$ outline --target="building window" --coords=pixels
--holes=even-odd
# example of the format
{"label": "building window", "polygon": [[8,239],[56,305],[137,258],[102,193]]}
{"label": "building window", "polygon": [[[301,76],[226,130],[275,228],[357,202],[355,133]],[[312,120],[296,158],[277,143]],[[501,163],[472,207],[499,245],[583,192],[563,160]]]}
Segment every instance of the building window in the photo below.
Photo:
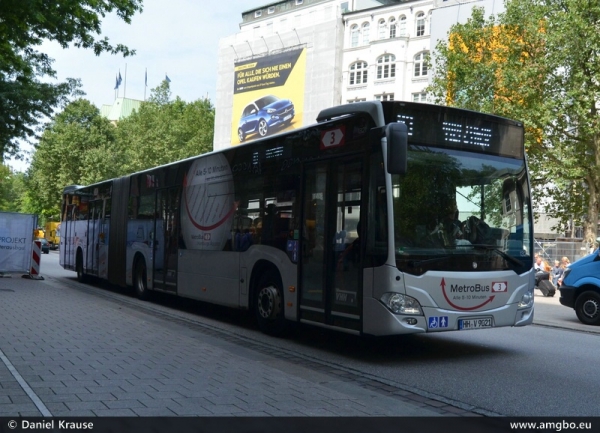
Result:
{"label": "building window", "polygon": [[342,3],[341,4],[341,12],[344,13],[349,11],[349,4],[348,2],[344,2]]}
{"label": "building window", "polygon": [[423,12],[419,12],[416,17],[416,36],[423,36],[425,33],[425,15]]}
{"label": "building window", "polygon": [[394,99],[394,94],[392,93],[389,94],[385,93],[383,94],[381,94],[375,95],[375,99],[381,101],[393,101]]}
{"label": "building window", "polygon": [[347,103],[351,103],[364,102],[366,101],[366,98],[353,98],[355,99],[351,99],[347,100]]}
{"label": "building window", "polygon": [[296,5],[300,5],[303,4],[303,0],[296,0],[295,3]]}
{"label": "building window", "polygon": [[396,22],[395,18],[391,17],[389,21],[389,37],[391,38],[395,38],[396,36]]}
{"label": "building window", "polygon": [[391,54],[385,54],[387,55],[380,56],[377,60],[377,79],[382,79],[391,78],[395,77],[395,56]]}
{"label": "building window", "polygon": [[359,61],[350,65],[350,70],[349,85],[363,84],[367,82],[368,74],[367,67],[367,63],[363,61]]}
{"label": "building window", "polygon": [[362,24],[362,38],[363,44],[368,44],[369,42],[370,24],[367,22],[366,22]]}
{"label": "building window", "polygon": [[351,42],[351,47],[354,47],[358,46],[359,38],[359,29],[358,25],[353,25],[350,30]]}
{"label": "building window", "polygon": [[256,18],[261,17],[262,13],[262,11],[260,10],[256,11],[255,12],[255,16]]}
{"label": "building window", "polygon": [[387,28],[385,20],[381,19],[378,24],[378,39],[385,39],[387,36]]}
{"label": "building window", "polygon": [[402,16],[399,18],[398,27],[398,35],[401,36],[406,36],[407,34],[407,30],[406,23],[407,21],[406,16]]}
{"label": "building window", "polygon": [[427,60],[428,53],[426,52],[425,52],[417,54],[414,58],[414,76],[417,77],[423,76],[427,76],[428,73],[426,60]]}
{"label": "building window", "polygon": [[271,14],[275,12],[275,8],[276,7],[272,6],[268,8],[268,14]]}
{"label": "building window", "polygon": [[426,102],[426,94],[425,92],[422,92],[418,93],[413,93],[412,96],[412,101],[415,102]]}

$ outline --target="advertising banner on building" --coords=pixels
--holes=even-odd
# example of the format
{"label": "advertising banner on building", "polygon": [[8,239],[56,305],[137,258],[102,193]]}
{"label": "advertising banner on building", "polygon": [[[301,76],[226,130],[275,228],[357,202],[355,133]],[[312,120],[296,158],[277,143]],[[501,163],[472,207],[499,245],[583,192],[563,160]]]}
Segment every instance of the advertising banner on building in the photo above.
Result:
{"label": "advertising banner on building", "polygon": [[34,229],[36,228],[37,220],[36,215],[15,213],[0,212],[0,272],[21,272],[28,273],[30,269],[32,254]]}
{"label": "advertising banner on building", "polygon": [[232,145],[263,137],[273,133],[289,130],[302,126],[303,122],[306,61],[306,51],[303,47],[279,53],[246,60],[235,63],[232,132]]}

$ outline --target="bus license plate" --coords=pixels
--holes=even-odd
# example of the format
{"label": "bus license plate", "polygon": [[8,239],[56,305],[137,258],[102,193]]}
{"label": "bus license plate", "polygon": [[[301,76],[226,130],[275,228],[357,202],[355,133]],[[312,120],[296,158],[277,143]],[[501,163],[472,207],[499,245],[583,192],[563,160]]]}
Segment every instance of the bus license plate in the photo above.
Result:
{"label": "bus license plate", "polygon": [[492,328],[492,317],[479,317],[477,318],[460,319],[458,322],[459,330],[481,329],[484,328]]}

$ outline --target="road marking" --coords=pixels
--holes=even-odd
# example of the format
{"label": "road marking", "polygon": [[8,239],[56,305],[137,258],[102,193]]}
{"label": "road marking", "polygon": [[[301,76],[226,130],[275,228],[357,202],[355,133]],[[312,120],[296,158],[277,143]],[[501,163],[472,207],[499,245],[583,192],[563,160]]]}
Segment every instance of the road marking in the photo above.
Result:
{"label": "road marking", "polygon": [[18,372],[9,360],[2,351],[0,348],[0,358],[4,364],[6,366],[13,376],[21,386],[22,388],[33,402],[44,417],[51,417],[52,415],[48,409],[23,378]]}

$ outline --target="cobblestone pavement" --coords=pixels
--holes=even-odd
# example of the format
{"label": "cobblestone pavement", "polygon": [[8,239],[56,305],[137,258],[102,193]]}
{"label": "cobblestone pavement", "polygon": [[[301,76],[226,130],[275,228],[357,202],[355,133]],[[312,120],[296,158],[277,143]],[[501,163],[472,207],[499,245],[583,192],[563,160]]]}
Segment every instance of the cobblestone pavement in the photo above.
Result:
{"label": "cobblestone pavement", "polygon": [[249,340],[210,324],[201,317],[93,287],[51,278],[31,280],[14,275],[0,280],[0,417],[129,416],[254,416],[261,417],[284,416],[314,417],[329,416],[479,416],[466,408],[462,408],[399,388],[349,370],[295,354],[279,347]]}

